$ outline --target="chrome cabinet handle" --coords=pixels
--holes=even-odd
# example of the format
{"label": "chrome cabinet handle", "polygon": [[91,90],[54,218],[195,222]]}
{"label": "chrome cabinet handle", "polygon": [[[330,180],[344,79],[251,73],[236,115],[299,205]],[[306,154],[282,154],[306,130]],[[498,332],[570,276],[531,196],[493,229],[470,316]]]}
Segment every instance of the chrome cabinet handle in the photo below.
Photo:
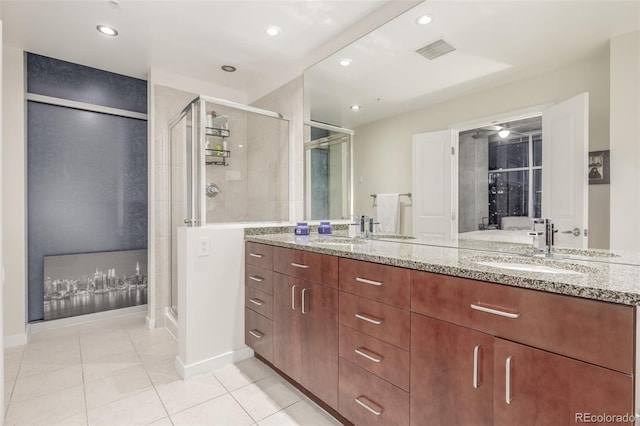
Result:
{"label": "chrome cabinet handle", "polygon": [[[354,350],[356,354],[357,354],[363,357],[376,363],[380,363],[383,359],[383,357],[374,353],[363,347],[359,347]],[[378,355],[376,356],[373,355]]]}
{"label": "chrome cabinet handle", "polygon": [[297,285],[293,285],[291,289],[291,304],[292,310],[296,310],[295,303],[295,289],[299,286]]}
{"label": "chrome cabinet handle", "polygon": [[262,258],[264,255],[256,253],[252,253],[252,252],[248,254],[252,257],[258,258]]}
{"label": "chrome cabinet handle", "polygon": [[260,282],[264,281],[264,278],[259,276],[251,276],[248,278],[254,281]]}
{"label": "chrome cabinet handle", "polygon": [[[377,416],[379,416],[383,413],[384,409],[381,407],[377,410],[364,402],[361,400],[365,399],[369,402],[372,403],[370,400],[363,395],[361,395],[355,398],[355,402],[357,403],[366,409],[370,412]],[[378,405],[376,404],[372,404],[376,406]]]}
{"label": "chrome cabinet handle", "polygon": [[505,399],[507,404],[511,404],[513,400],[511,396],[511,365],[512,355],[511,355],[507,357],[505,364]]}
{"label": "chrome cabinet handle", "polygon": [[301,310],[302,314],[307,314],[308,312],[309,311],[305,311],[305,293],[309,290],[308,288],[304,288],[302,291],[301,298]]}
{"label": "chrome cabinet handle", "polygon": [[291,265],[292,266],[299,268],[306,269],[310,268],[309,267],[308,265],[301,264],[292,262]]}
{"label": "chrome cabinet handle", "polygon": [[264,301],[261,300],[256,298],[252,298],[251,300],[250,298],[250,302],[258,306],[260,306],[264,304]]}
{"label": "chrome cabinet handle", "polygon": [[359,277],[356,277],[355,280],[361,283],[377,286],[382,286],[383,284],[382,282],[376,281],[371,280]]}
{"label": "chrome cabinet handle", "polygon": [[480,349],[482,346],[481,344],[477,344],[474,349],[473,366],[473,386],[476,390],[480,387],[478,366],[479,354]]}
{"label": "chrome cabinet handle", "polygon": [[250,334],[254,337],[258,339],[261,339],[264,335],[263,333],[258,330],[254,329],[250,330],[249,329],[249,334]]}
{"label": "chrome cabinet handle", "polygon": [[513,313],[503,311],[494,309],[479,305],[480,304],[471,304],[470,307],[475,310],[496,315],[506,317],[511,319],[515,319],[519,318],[520,314],[519,312]]}
{"label": "chrome cabinet handle", "polygon": [[357,318],[373,324],[376,325],[380,325],[384,322],[382,321],[384,320],[371,317],[364,314],[358,313],[356,313],[355,316]]}

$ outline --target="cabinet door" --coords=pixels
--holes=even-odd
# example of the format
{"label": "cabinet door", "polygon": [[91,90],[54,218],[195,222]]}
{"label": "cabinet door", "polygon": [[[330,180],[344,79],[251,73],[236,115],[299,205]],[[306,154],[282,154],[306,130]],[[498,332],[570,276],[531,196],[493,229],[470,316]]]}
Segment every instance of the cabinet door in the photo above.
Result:
{"label": "cabinet door", "polygon": [[630,416],[633,412],[633,381],[631,376],[541,350],[495,338],[494,370],[495,374],[494,403],[494,419],[496,425],[559,425],[563,424],[570,425],[592,421],[585,420],[586,416],[606,415],[611,416]]}
{"label": "cabinet door", "polygon": [[338,397],[338,290],[331,288],[306,282],[301,292],[301,344],[302,366],[301,384],[310,391],[332,407],[337,409]]}
{"label": "cabinet door", "polygon": [[486,334],[417,314],[411,314],[411,374],[410,419],[411,425],[419,426],[428,425],[492,425],[493,395],[493,347],[494,337]]}
{"label": "cabinet door", "polygon": [[301,368],[300,314],[300,297],[303,285],[301,280],[286,276],[278,273],[274,273],[273,322],[273,353],[274,365],[294,380],[299,381]]}

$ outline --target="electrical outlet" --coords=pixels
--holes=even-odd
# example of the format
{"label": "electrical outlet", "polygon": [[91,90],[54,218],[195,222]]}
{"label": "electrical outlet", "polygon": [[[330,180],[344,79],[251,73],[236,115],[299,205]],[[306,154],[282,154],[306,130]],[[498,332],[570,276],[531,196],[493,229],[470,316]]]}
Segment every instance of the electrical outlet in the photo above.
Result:
{"label": "electrical outlet", "polygon": [[210,238],[208,237],[201,237],[197,238],[197,253],[198,257],[205,257],[210,255]]}

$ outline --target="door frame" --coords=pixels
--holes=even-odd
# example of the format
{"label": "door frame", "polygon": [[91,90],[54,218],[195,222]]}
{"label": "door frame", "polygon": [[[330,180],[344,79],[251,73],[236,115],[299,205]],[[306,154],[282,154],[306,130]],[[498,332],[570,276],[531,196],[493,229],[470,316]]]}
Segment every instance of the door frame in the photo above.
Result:
{"label": "door frame", "polygon": [[451,202],[454,219],[452,225],[452,237],[458,235],[459,223],[458,225],[459,209],[458,205],[459,189],[459,143],[460,133],[478,128],[514,121],[531,118],[538,116],[542,116],[544,110],[549,107],[555,105],[554,103],[546,103],[508,112],[493,115],[477,119],[450,124],[448,128],[452,131],[452,146],[454,150],[453,160],[451,166]]}

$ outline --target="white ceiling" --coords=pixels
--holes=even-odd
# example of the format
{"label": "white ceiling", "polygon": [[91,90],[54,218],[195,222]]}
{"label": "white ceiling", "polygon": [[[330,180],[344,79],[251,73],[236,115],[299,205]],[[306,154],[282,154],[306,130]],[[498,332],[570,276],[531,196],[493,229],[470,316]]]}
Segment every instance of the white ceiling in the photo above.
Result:
{"label": "white ceiling", "polygon": [[[249,99],[258,97],[299,75],[313,58],[314,51],[370,14],[388,4],[389,0],[350,0],[346,1],[272,0],[203,0],[197,1],[121,0],[116,8],[106,0],[59,1],[1,0],[4,44],[31,52],[144,79],[152,66],[177,74],[206,81],[247,93]],[[119,31],[119,37],[107,37],[95,31],[98,24],[110,25]],[[279,37],[270,37],[264,33],[264,27],[274,24],[283,30]],[[225,73],[220,68],[225,63],[239,68],[235,73]],[[412,0],[394,1],[403,4],[403,11],[416,2]]]}
{"label": "white ceiling", "polygon": [[[411,9],[395,19],[312,67],[305,74],[305,95],[311,107],[311,119],[349,128],[427,106],[475,90],[479,90],[529,76],[568,64],[606,47],[610,38],[637,30],[640,26],[640,1],[595,0],[476,1],[429,0]],[[418,55],[415,50],[442,37],[458,50],[431,61]],[[415,19],[424,14],[433,15],[433,21],[427,26],[416,26]],[[341,67],[337,62],[346,56],[354,61],[350,67]],[[363,108],[356,112],[349,110],[351,104],[359,104]]]}

